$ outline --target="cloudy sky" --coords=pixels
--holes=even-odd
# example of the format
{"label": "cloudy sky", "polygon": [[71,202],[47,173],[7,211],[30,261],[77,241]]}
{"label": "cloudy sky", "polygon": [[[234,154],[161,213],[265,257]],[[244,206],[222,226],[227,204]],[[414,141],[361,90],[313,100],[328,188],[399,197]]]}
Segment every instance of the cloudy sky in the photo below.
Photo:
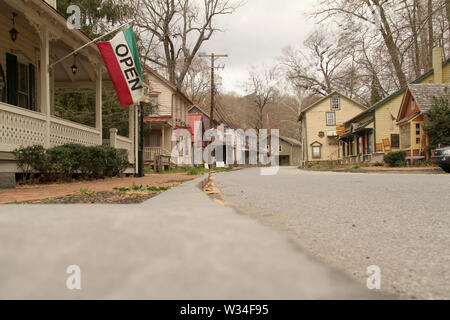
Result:
{"label": "cloudy sky", "polygon": [[211,40],[205,43],[200,51],[229,54],[229,58],[221,58],[217,63],[225,65],[225,69],[219,72],[223,80],[223,86],[222,91],[234,91],[238,93],[243,93],[243,84],[247,78],[249,67],[270,64],[275,58],[280,56],[282,49],[290,45],[295,46],[301,44],[312,27],[312,23],[306,19],[306,13],[311,11],[312,8],[319,0],[246,0],[245,4],[232,15],[221,17],[220,24],[225,31],[215,34]]}

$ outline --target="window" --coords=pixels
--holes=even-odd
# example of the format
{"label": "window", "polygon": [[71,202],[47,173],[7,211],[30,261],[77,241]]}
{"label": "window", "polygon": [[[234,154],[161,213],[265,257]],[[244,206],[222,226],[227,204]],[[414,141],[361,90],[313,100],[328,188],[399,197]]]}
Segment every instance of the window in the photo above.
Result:
{"label": "window", "polygon": [[401,139],[401,147],[402,149],[406,149],[410,148],[411,144],[410,135],[410,127],[409,123],[400,127]]}
{"label": "window", "polygon": [[279,152],[282,152],[282,145],[279,145]]}
{"label": "window", "polygon": [[9,53],[6,53],[6,80],[3,75],[2,77],[6,85],[6,103],[28,109],[35,110],[36,105],[35,102],[35,68],[33,64],[29,63],[25,59]]}
{"label": "window", "polygon": [[317,159],[321,158],[321,152],[322,144],[320,142],[316,141],[311,144],[312,156],[313,159]]}
{"label": "window", "polygon": [[336,124],[335,113],[333,112],[327,112],[326,115],[326,125],[329,126],[335,126]]}
{"label": "window", "polygon": [[399,148],[400,146],[400,141],[399,134],[391,134],[391,148]]}
{"label": "window", "polygon": [[19,62],[18,65],[18,88],[17,92],[18,98],[18,106],[24,108],[28,108],[29,106],[29,69],[28,64],[24,64]]}
{"label": "window", "polygon": [[158,104],[158,95],[150,95],[149,98],[149,103],[150,103],[152,107],[151,108],[150,115],[158,115],[158,109],[159,111]]}
{"label": "window", "polygon": [[416,144],[420,144],[420,138],[416,138]]}
{"label": "window", "polygon": [[340,110],[340,97],[338,96],[333,96],[331,99],[331,110],[334,111]]}
{"label": "window", "polygon": [[416,135],[420,136],[421,131],[420,127],[420,123],[416,123]]}
{"label": "window", "polygon": [[320,158],[321,156],[321,147],[319,146],[313,146],[312,149],[313,158]]}

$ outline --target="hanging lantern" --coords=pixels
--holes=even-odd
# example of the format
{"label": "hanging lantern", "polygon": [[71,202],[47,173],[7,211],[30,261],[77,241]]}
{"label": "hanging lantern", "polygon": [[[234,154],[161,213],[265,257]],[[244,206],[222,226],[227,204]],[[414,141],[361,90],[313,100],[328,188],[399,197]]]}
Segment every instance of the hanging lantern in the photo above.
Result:
{"label": "hanging lantern", "polygon": [[13,26],[11,30],[9,31],[11,38],[11,39],[14,43],[17,39],[19,33],[15,28],[15,18],[17,15],[17,13],[13,12],[12,15],[13,16],[12,18]]}
{"label": "hanging lantern", "polygon": [[77,53],[74,53],[74,63],[71,68],[71,70],[74,76],[77,73],[78,69],[77,64],[76,66],[76,61]]}

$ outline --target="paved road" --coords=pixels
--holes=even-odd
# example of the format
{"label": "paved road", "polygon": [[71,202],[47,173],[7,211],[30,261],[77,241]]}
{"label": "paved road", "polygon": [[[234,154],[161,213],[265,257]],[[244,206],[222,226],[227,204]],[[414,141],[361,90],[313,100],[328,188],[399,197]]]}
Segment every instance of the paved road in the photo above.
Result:
{"label": "paved road", "polygon": [[[238,213],[233,209],[216,203],[197,188],[198,179],[172,189],[140,205],[0,205],[0,299],[20,298],[58,299],[144,299],[352,299],[377,297],[365,287],[303,253],[284,236],[252,219]],[[70,291],[66,287],[66,270],[69,265],[78,265],[81,269],[81,290]]]}
{"label": "paved road", "polygon": [[221,191],[224,200],[246,214],[285,233],[298,245],[312,255],[364,283],[366,279],[366,266],[377,265],[381,268],[382,279],[381,286],[384,291],[403,298],[450,299],[450,175],[415,175],[339,173],[302,171],[295,168],[283,168],[276,176],[261,176],[258,169],[250,169],[216,175],[216,184]]}

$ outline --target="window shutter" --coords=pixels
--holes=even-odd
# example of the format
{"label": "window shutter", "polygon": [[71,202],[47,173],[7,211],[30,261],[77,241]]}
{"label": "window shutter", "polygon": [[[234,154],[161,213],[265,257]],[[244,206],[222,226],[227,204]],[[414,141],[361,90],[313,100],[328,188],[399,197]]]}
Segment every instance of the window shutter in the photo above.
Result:
{"label": "window shutter", "polygon": [[18,97],[17,93],[18,87],[18,69],[17,56],[6,52],[7,84],[7,103],[13,105],[18,105]]}
{"label": "window shutter", "polygon": [[2,65],[0,63],[0,102],[6,102],[6,80],[3,69]]}
{"label": "window shutter", "polygon": [[35,75],[35,69],[34,65],[30,63],[29,66],[29,109],[35,111],[36,109],[36,102]]}

